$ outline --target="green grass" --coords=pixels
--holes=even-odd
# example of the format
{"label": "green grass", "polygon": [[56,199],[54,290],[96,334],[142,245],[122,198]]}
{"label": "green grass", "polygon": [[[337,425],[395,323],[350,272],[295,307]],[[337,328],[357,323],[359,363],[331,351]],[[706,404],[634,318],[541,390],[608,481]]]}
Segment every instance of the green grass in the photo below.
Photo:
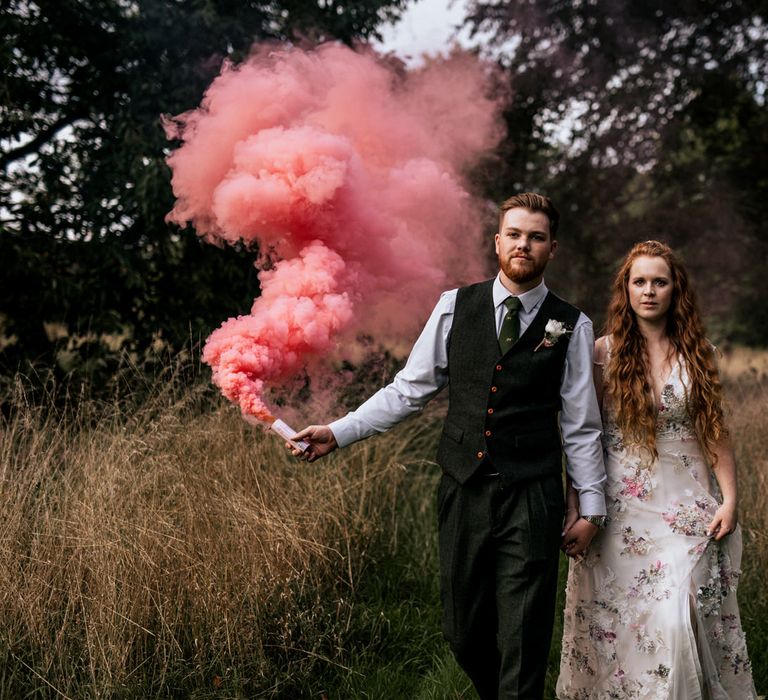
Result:
{"label": "green grass", "polygon": [[467,679],[456,665],[441,635],[437,561],[436,516],[434,506],[434,494],[438,478],[435,466],[430,464],[409,465],[398,499],[397,519],[400,524],[395,546],[379,552],[365,570],[357,591],[353,617],[340,659],[349,670],[341,674],[331,667],[326,686],[328,698],[419,698],[428,699],[474,697]]}

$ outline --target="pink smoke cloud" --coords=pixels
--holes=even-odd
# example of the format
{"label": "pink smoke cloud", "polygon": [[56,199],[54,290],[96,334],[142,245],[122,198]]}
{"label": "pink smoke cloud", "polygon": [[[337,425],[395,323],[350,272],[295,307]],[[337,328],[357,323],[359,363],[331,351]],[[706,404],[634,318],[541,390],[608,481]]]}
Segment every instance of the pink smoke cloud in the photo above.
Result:
{"label": "pink smoke cloud", "polygon": [[228,320],[207,339],[202,358],[212,367],[214,383],[246,413],[265,421],[272,418],[263,396],[266,388],[302,371],[310,360],[345,357],[360,333],[372,335],[384,346],[411,337],[422,324],[441,290],[483,277],[482,224],[485,215],[463,185],[461,171],[495,145],[501,135],[498,104],[487,96],[488,68],[469,55],[457,53],[414,72],[398,73],[369,51],[358,52],[339,45],[324,45],[310,52],[293,49],[256,53],[242,66],[227,65],[207,91],[200,108],[166,121],[167,134],[184,142],[168,157],[177,202],[167,218],[182,225],[192,223],[198,234],[215,243],[257,242],[262,257],[275,265],[258,273],[262,291],[249,314]]}

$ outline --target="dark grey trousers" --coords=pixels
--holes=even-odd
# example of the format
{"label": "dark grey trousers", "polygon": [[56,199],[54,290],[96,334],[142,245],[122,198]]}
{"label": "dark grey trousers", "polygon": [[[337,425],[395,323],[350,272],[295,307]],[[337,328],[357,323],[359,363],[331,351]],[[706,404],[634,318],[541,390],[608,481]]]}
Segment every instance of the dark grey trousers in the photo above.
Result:
{"label": "dark grey trousers", "polygon": [[443,632],[459,664],[469,676],[482,700],[541,700],[554,618],[559,551],[564,511],[564,500],[561,476],[551,476],[523,483],[508,484],[499,476],[474,475],[464,486],[444,474],[438,490],[440,570],[443,611]]}

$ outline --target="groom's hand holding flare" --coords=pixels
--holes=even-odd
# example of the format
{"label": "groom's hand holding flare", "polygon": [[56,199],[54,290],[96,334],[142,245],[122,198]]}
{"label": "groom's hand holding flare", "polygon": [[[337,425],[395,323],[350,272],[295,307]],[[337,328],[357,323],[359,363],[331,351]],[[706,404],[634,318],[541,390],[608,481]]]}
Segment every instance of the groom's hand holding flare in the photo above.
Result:
{"label": "groom's hand holding flare", "polygon": [[328,454],[339,447],[331,429],[326,425],[310,425],[293,436],[292,441],[297,442],[302,440],[309,443],[309,448],[303,451],[297,448],[289,442],[285,442],[285,447],[295,456],[307,461],[312,462]]}

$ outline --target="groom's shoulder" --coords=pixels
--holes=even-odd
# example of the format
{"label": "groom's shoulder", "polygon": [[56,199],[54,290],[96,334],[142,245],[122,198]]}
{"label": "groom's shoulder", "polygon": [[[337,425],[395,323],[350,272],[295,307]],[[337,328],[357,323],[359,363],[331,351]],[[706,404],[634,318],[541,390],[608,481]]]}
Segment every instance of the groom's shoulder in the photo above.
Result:
{"label": "groom's shoulder", "polygon": [[560,308],[569,313],[569,315],[574,315],[577,319],[580,315],[584,315],[587,318],[583,311],[574,304],[565,300],[550,290],[548,290],[548,302],[551,306]]}
{"label": "groom's shoulder", "polygon": [[471,284],[458,288],[456,297],[465,299],[472,298],[481,298],[492,294],[492,289],[495,277],[494,278]]}
{"label": "groom's shoulder", "polygon": [[492,278],[474,283],[457,288],[460,292],[464,290],[470,291],[483,290],[492,288],[495,278]]}

